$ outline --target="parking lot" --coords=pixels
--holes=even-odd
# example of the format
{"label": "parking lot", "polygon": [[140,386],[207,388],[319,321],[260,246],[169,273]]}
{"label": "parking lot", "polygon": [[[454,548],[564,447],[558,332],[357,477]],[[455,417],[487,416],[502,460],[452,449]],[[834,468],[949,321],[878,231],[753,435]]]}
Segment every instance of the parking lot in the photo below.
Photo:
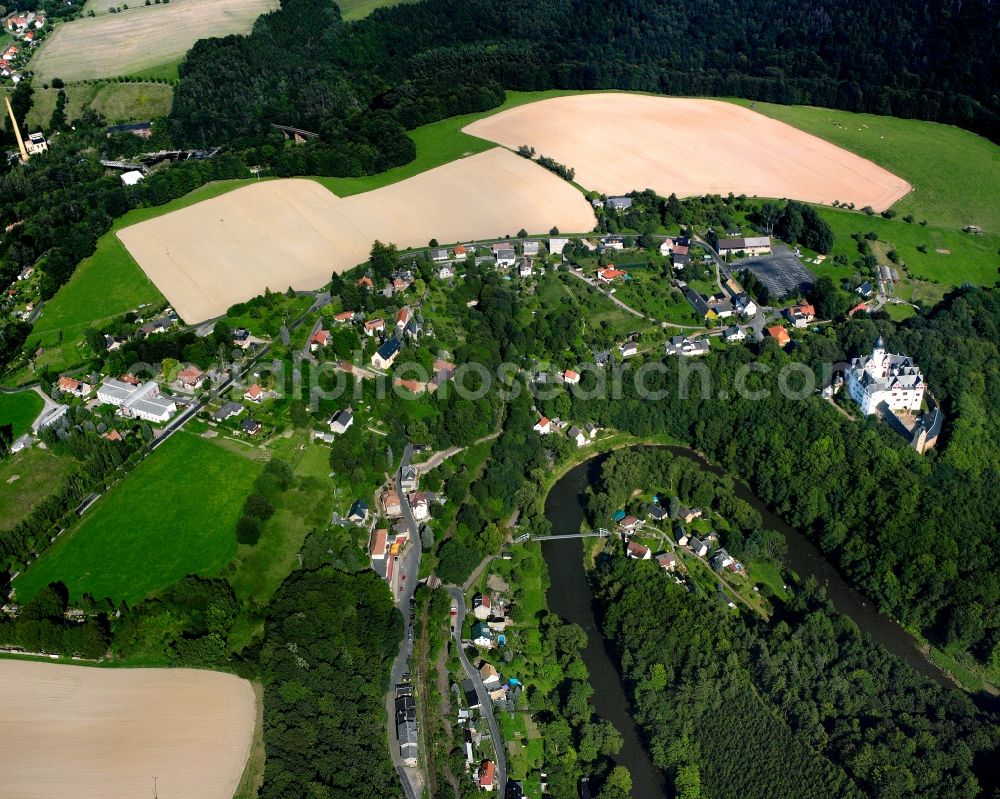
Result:
{"label": "parking lot", "polygon": [[733,270],[751,271],[767,288],[773,302],[796,292],[805,294],[815,281],[815,275],[808,270],[794,253],[786,248],[776,247],[771,255],[749,258],[731,265]]}

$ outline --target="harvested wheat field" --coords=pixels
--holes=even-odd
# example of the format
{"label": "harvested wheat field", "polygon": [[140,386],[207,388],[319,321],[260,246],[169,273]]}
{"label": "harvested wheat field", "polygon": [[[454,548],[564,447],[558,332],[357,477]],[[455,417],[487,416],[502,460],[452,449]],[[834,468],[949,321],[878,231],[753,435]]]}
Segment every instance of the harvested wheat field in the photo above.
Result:
{"label": "harvested wheat field", "polygon": [[186,322],[193,323],[224,314],[230,305],[262,293],[266,289],[314,289],[326,283],[333,271],[342,272],[367,260],[374,239],[404,247],[426,247],[430,239],[453,242],[515,234],[520,229],[542,233],[555,226],[564,231],[591,231],[596,221],[590,204],[573,186],[540,167],[505,150],[498,148],[453,162],[383,188],[340,199],[313,180],[287,179],[257,183],[118,231],[118,238]]}
{"label": "harvested wheat field", "polygon": [[279,7],[278,0],[174,0],[168,4],[133,7],[122,13],[85,17],[58,25],[30,62],[38,83],[57,77],[69,81],[136,74],[164,64],[181,60],[196,41],[203,38],[249,32],[258,16]]}
{"label": "harvested wheat field", "polygon": [[611,195],[650,188],[663,195],[691,196],[734,193],[760,197],[787,198],[826,204],[837,201],[884,210],[912,189],[909,183],[871,162],[816,137],[748,109],[722,101],[611,93],[565,96],[519,106],[469,124],[462,132],[514,148],[524,144],[576,170],[575,180],[584,187]]}
{"label": "harvested wheat field", "polygon": [[250,683],[233,675],[191,669],[108,669],[0,659],[0,706],[3,710],[4,740],[0,750],[0,797],[15,799],[49,799],[62,796],[77,799],[132,799],[152,796],[155,776],[158,797],[197,797],[201,799],[232,799],[250,750],[256,717],[255,697]]}

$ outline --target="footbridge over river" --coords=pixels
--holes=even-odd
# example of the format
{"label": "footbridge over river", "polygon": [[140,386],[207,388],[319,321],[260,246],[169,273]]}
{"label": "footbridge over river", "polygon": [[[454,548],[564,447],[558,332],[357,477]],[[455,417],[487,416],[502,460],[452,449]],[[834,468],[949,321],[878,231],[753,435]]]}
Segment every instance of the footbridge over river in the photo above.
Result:
{"label": "footbridge over river", "polygon": [[578,539],[600,537],[607,537],[613,535],[613,531],[603,528],[598,528],[594,530],[584,531],[574,534],[542,535],[527,533],[521,535],[514,539],[514,543],[523,543],[529,540],[544,541],[551,541],[571,539]]}

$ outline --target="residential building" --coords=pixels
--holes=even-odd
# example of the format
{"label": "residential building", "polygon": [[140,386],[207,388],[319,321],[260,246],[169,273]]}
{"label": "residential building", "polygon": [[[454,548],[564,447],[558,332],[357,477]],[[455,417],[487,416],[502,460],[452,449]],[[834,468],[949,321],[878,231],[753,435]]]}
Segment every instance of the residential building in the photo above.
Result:
{"label": "residential building", "polygon": [[723,335],[724,342],[730,343],[739,342],[745,340],[746,334],[744,330],[737,325],[732,325],[724,330]]}
{"label": "residential building", "polygon": [[481,705],[474,683],[469,677],[461,681],[461,687],[467,704],[470,710],[480,709]]}
{"label": "residential building", "polygon": [[352,504],[347,519],[358,525],[362,525],[368,520],[369,509],[367,503],[359,499]]}
{"label": "residential building", "polygon": [[400,468],[400,480],[402,490],[407,493],[418,490],[419,484],[419,472],[415,466],[409,465]]}
{"label": "residential building", "polygon": [[223,422],[235,416],[239,416],[244,410],[244,406],[235,402],[227,402],[212,414],[212,418],[217,422]]}
{"label": "residential building", "polygon": [[705,317],[709,314],[710,310],[709,306],[705,298],[683,281],[678,281],[677,286],[681,291],[689,303],[701,317]]}
{"label": "residential building", "polygon": [[786,346],[792,341],[787,331],[784,327],[777,325],[765,328],[765,333],[776,341],[780,347],[784,348]]}
{"label": "residential building", "polygon": [[260,433],[262,426],[259,421],[251,419],[245,419],[240,423],[240,428],[243,433],[251,436],[255,436]]}
{"label": "residential building", "polygon": [[620,211],[630,209],[633,203],[632,198],[625,196],[614,196],[612,197],[608,197],[605,203],[605,209],[613,211]]}
{"label": "residential building", "polygon": [[183,389],[192,390],[196,389],[204,379],[205,375],[197,366],[191,365],[182,370],[177,375],[177,385]]}
{"label": "residential building", "polygon": [[486,661],[482,661],[478,670],[483,684],[488,687],[500,683],[500,678],[499,674],[494,666]]}
{"label": "residential building", "polygon": [[429,256],[432,261],[445,261],[449,259],[449,254],[447,249],[439,248],[429,250]]}
{"label": "residential building", "polygon": [[97,390],[99,403],[117,406],[122,417],[130,417],[160,423],[167,421],[177,408],[175,402],[169,398],[161,396],[158,384],[151,380],[136,386],[108,377]]}
{"label": "residential building", "polygon": [[492,760],[484,760],[480,765],[477,774],[478,787],[485,791],[491,791],[494,789],[495,765]]}
{"label": "residential building", "polygon": [[369,276],[365,275],[358,279],[357,278],[356,284],[358,288],[364,288],[369,290],[373,289],[374,285],[372,280]]}
{"label": "residential building", "polygon": [[535,425],[534,424],[533,430],[540,435],[548,435],[551,431],[551,421],[543,415]]}
{"label": "residential building", "polygon": [[574,441],[577,447],[581,447],[589,443],[588,438],[580,428],[572,425],[567,431],[567,435],[570,440]]}
{"label": "residential building", "polygon": [[399,353],[400,349],[400,342],[394,337],[383,343],[372,357],[371,362],[376,368],[387,369],[391,367]]}
{"label": "residential building", "polygon": [[356,312],[348,310],[346,310],[333,315],[334,322],[338,324],[345,324],[353,322],[356,316]]}
{"label": "residential building", "polygon": [[739,314],[747,318],[755,316],[759,308],[750,296],[743,291],[734,295],[733,302]]}
{"label": "residential building", "polygon": [[28,139],[24,143],[27,148],[29,155],[38,155],[48,151],[48,145],[44,135],[42,132],[29,133]]}
{"label": "residential building", "polygon": [[343,434],[346,430],[350,428],[353,423],[353,409],[349,407],[340,411],[329,420],[329,427],[331,432],[337,434]]}
{"label": "residential building", "polygon": [[695,537],[691,537],[688,543],[689,547],[694,554],[700,557],[706,556],[709,550],[708,545],[704,542]]}
{"label": "residential building", "polygon": [[381,528],[372,532],[369,545],[369,552],[371,560],[376,561],[380,561],[385,559],[387,554],[387,546],[388,530],[385,528]]}
{"label": "residential building", "polygon": [[392,489],[387,489],[382,495],[381,501],[384,515],[389,518],[399,518],[402,514],[402,510],[400,497],[396,490]]}
{"label": "residential building", "polygon": [[580,375],[573,370],[567,368],[562,375],[563,382],[568,385],[577,385],[580,381]]}
{"label": "residential building", "polygon": [[809,303],[798,303],[788,308],[783,312],[787,320],[797,328],[804,328],[815,319],[815,309],[813,305]]}
{"label": "residential building", "polygon": [[672,552],[667,552],[656,556],[657,562],[663,570],[672,572],[676,570],[678,562],[677,556]]}
{"label": "residential building", "polygon": [[623,277],[628,273],[624,271],[611,266],[598,270],[596,274],[599,282],[606,284],[610,284],[619,278]]}
{"label": "residential building", "polygon": [[123,185],[128,186],[134,186],[143,181],[145,176],[140,170],[130,170],[122,173],[119,177]]}
{"label": "residential building", "polygon": [[629,341],[620,345],[619,350],[620,355],[623,360],[638,354],[638,348],[636,343]]}
{"label": "residential building", "polygon": [[882,405],[892,411],[920,411],[926,387],[921,371],[909,356],[887,353],[883,339],[879,337],[870,356],[855,357],[846,371],[846,382],[849,394],[860,407],[863,414],[870,415],[880,411]]}
{"label": "residential building", "polygon": [[684,336],[674,336],[666,345],[666,354],[684,357],[693,357],[707,354],[710,350],[710,342],[706,339],[694,339]]}
{"label": "residential building", "polygon": [[439,279],[445,280],[450,279],[454,277],[455,273],[451,266],[447,265],[443,265],[438,271],[438,275]]}
{"label": "residential building", "polygon": [[89,394],[92,390],[92,386],[88,383],[76,379],[71,377],[61,376],[58,382],[58,389],[63,393],[79,397],[83,397]]}
{"label": "residential building", "polygon": [[749,237],[727,238],[718,241],[718,254],[724,257],[741,253],[747,256],[757,256],[771,253],[771,243],[769,237]]}
{"label": "residential building", "polygon": [[517,259],[517,255],[514,249],[508,246],[502,249],[495,250],[495,254],[496,266],[499,268],[509,268],[515,266]]}
{"label": "residential building", "polygon": [[610,249],[611,250],[622,251],[625,247],[625,243],[623,238],[619,236],[606,236],[601,239],[598,249],[602,252]]}
{"label": "residential building", "polygon": [[473,615],[478,619],[484,621],[488,620],[493,610],[493,605],[491,597],[487,594],[477,593],[472,599]]}
{"label": "residential building", "polygon": [[364,332],[366,336],[371,337],[376,333],[380,333],[384,331],[385,327],[384,319],[379,318],[364,322]]}
{"label": "residential building", "polygon": [[260,385],[255,383],[248,388],[242,397],[247,401],[257,404],[263,403],[266,393]]}
{"label": "residential building", "polygon": [[629,559],[646,560],[650,559],[651,555],[650,549],[643,545],[633,541],[630,541],[626,548],[627,555]]}
{"label": "residential building", "polygon": [[404,721],[397,724],[397,737],[400,753],[400,757],[403,763],[408,766],[416,766],[418,761],[418,744],[417,725],[416,721]]}
{"label": "residential building", "polygon": [[532,262],[530,258],[526,257],[522,257],[518,264],[518,274],[520,278],[529,278],[533,273]]}
{"label": "residential building", "polygon": [[417,521],[423,521],[430,517],[430,510],[429,499],[426,492],[411,492],[407,498],[413,517]]}
{"label": "residential building", "polygon": [[522,254],[526,256],[536,256],[540,254],[540,242],[536,240],[524,240],[522,244]]}
{"label": "residential building", "polygon": [[491,648],[493,645],[493,637],[492,632],[489,627],[485,622],[480,621],[473,625],[471,633],[471,639],[473,644],[481,648]]}
{"label": "residential building", "polygon": [[245,328],[238,328],[233,331],[233,345],[244,349],[250,342],[250,331]]}
{"label": "residential building", "polygon": [[315,352],[320,348],[326,346],[331,336],[330,332],[321,328],[313,334],[310,340],[310,351]]}
{"label": "residential building", "polygon": [[724,319],[731,317],[737,312],[734,305],[725,293],[720,292],[712,296],[705,301],[709,309],[709,313],[714,313],[717,318]]}

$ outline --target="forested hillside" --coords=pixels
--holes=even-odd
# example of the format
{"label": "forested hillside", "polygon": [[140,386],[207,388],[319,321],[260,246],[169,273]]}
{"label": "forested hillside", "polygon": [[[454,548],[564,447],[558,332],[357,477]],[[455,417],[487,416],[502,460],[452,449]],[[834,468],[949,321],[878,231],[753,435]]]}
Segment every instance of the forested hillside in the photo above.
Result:
{"label": "forested hillside", "polygon": [[1000,56],[995,33],[1000,10],[995,3],[904,0],[786,3],[769,0],[728,0],[715,4],[649,0],[609,3],[598,0],[433,0],[381,10],[362,22],[346,24],[328,0],[285,0],[281,9],[260,19],[251,36],[199,41],[183,65],[172,117],[178,137],[193,143],[220,143],[263,133],[272,121],[322,132],[326,150],[329,174],[351,174],[368,159],[366,149],[391,163],[406,147],[400,130],[456,114],[489,108],[500,102],[501,89],[618,88],[684,95],[733,95],[785,103],[800,103],[956,123],[998,138]]}
{"label": "forested hillside", "polygon": [[[690,398],[679,398],[679,370],[646,379],[648,388],[664,390],[666,398],[656,403],[636,394],[631,380],[626,380],[623,399],[586,399],[587,377],[574,394],[570,419],[591,420],[644,436],[665,431],[689,443],[741,477],[791,524],[809,533],[859,587],[899,620],[953,651],[969,650],[982,660],[1000,664],[1000,595],[997,527],[991,522],[1000,503],[1000,473],[997,461],[998,422],[987,402],[998,393],[1000,301],[996,291],[970,289],[955,293],[930,319],[915,319],[900,326],[855,320],[803,340],[787,355],[770,340],[762,346],[757,361],[767,374],[752,374],[745,387],[765,390],[768,396],[752,400],[734,384],[737,372],[756,357],[749,348],[731,349],[706,361],[712,373],[704,390],[699,377],[689,378]],[[837,363],[870,349],[881,331],[893,352],[905,351],[916,359],[951,420],[951,435],[938,452],[920,457],[878,419],[848,420],[816,396],[801,399],[782,396],[775,373],[792,359],[813,366]],[[542,412],[556,414],[556,407],[542,403]]]}
{"label": "forested hillside", "polygon": [[724,611],[719,603],[691,594],[659,573],[655,563],[631,561],[606,557],[597,572],[598,597],[605,609],[604,631],[616,644],[634,698],[637,720],[647,734],[654,759],[672,778],[679,797],[713,796],[717,799],[785,796],[892,797],[918,796],[956,799],[976,796],[980,787],[973,773],[974,756],[995,746],[995,730],[977,719],[975,706],[958,691],[940,687],[862,637],[849,621],[835,613],[815,585],[808,585],[789,602],[780,619],[754,624]]}

